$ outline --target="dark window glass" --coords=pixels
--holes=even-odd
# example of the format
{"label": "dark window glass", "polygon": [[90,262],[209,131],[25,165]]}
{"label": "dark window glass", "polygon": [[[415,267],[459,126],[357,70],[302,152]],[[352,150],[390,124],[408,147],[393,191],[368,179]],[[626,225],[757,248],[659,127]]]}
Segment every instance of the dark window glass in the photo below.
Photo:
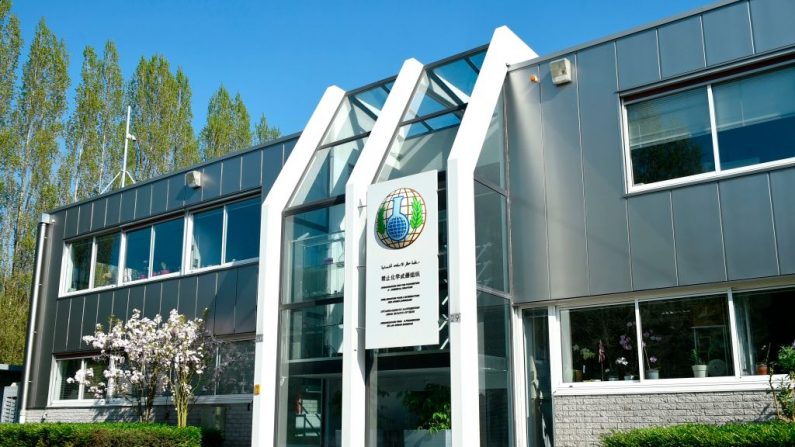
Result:
{"label": "dark window glass", "polygon": [[97,251],[95,267],[94,286],[99,287],[116,284],[118,277],[118,269],[120,253],[120,247],[121,237],[119,232],[115,234],[97,237],[96,241],[97,247]]}
{"label": "dark window glass", "polygon": [[477,283],[481,285],[502,291],[508,291],[508,261],[507,204],[505,196],[475,181],[475,208],[477,217],[475,234],[476,242]]}
{"label": "dark window glass", "polygon": [[58,361],[59,371],[59,380],[57,393],[58,399],[65,400],[72,400],[79,399],[79,393],[80,385],[76,382],[69,383],[69,379],[74,377],[78,370],[80,370],[82,366],[82,359],[71,359],[67,360]]}
{"label": "dark window glass", "polygon": [[511,393],[512,389],[511,372],[511,308],[509,300],[484,293],[478,293],[478,340],[480,420],[480,446],[508,446],[513,444],[512,439],[513,416]]}
{"label": "dark window glass", "polygon": [[212,210],[194,214],[193,219],[192,252],[191,250],[191,268],[199,268],[219,265],[221,262],[221,252],[223,228],[223,208],[217,208]]}
{"label": "dark window glass", "polygon": [[170,221],[154,225],[153,228],[154,246],[153,259],[153,268],[152,275],[156,276],[179,272],[181,268],[183,229],[184,223],[182,219],[176,219]]}
{"label": "dark window glass", "polygon": [[323,305],[287,311],[290,354],[290,360],[300,359],[321,358],[333,357],[341,355],[343,308],[342,302],[337,304]]}
{"label": "dark window glass", "polygon": [[618,380],[637,380],[639,371],[637,355],[635,311],[633,304],[618,305],[561,311],[561,322],[563,353],[563,375],[564,382]]}
{"label": "dark window glass", "polygon": [[151,226],[126,233],[126,246],[125,267],[124,282],[149,278],[149,273]]}
{"label": "dark window glass", "polygon": [[87,289],[89,286],[92,246],[92,239],[89,239],[75,242],[70,245],[70,270],[67,276],[68,282],[67,292]]}
{"label": "dark window glass", "polygon": [[247,340],[221,344],[218,350],[219,354],[219,363],[222,373],[218,382],[216,390],[216,394],[222,395],[227,394],[250,394],[253,392],[254,374],[255,345],[253,340]]}
{"label": "dark window glass", "polygon": [[776,360],[780,347],[791,346],[795,343],[795,332],[792,327],[792,315],[795,315],[795,289],[764,291],[735,294],[734,299],[739,345],[740,363],[743,375],[766,374],[764,368],[768,363]]}
{"label": "dark window glass", "polygon": [[[643,359],[647,379],[727,376],[733,374],[733,367],[727,298],[723,295],[706,297],[640,302],[640,309],[643,344]],[[706,369],[696,367],[704,364]]]}
{"label": "dark window glass", "polygon": [[645,184],[707,172],[715,170],[708,102],[706,88],[702,87],[667,96],[636,103],[626,106],[628,124],[633,177],[635,184]]}
{"label": "dark window glass", "polygon": [[225,262],[231,262],[254,258],[258,257],[259,252],[260,212],[260,199],[255,199],[232,204],[227,207],[227,230]]}
{"label": "dark window glass", "polygon": [[795,157],[795,134],[792,130],[795,126],[795,66],[717,85],[713,89],[721,168],[728,169]]}

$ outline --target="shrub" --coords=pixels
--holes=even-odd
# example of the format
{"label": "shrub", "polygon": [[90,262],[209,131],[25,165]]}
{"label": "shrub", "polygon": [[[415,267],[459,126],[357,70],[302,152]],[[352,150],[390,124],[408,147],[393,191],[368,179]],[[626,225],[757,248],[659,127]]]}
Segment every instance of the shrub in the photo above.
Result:
{"label": "shrub", "polygon": [[795,446],[795,424],[775,421],[764,423],[733,423],[722,425],[688,424],[665,427],[657,427],[637,429],[626,432],[613,432],[603,438],[603,446],[608,447],[655,447],[659,446],[672,447],[686,446],[701,447],[722,447],[727,446],[742,447],[746,446],[751,447]]}
{"label": "shrub", "polygon": [[0,447],[149,447],[202,447],[202,430],[196,427],[179,428],[174,426],[142,423],[93,423],[89,424],[71,423],[32,423],[28,424],[0,424]]}

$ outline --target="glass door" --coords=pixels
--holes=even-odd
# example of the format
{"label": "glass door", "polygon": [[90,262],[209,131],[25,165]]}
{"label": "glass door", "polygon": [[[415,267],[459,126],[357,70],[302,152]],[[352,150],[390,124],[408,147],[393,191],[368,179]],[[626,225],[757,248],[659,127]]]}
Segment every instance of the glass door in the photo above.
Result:
{"label": "glass door", "polygon": [[527,415],[528,445],[532,447],[548,447],[553,445],[552,405],[551,390],[549,339],[548,316],[547,308],[541,309],[525,309],[522,313],[524,330],[527,388]]}

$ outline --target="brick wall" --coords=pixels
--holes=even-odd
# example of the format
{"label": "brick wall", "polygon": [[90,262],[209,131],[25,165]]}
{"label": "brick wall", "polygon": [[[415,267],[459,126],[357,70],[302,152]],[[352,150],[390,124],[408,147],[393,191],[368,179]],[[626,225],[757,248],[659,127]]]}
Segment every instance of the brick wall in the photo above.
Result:
{"label": "brick wall", "polygon": [[743,392],[643,394],[623,395],[575,396],[557,396],[553,399],[555,447],[598,445],[602,435],[614,430],[626,430],[639,427],[667,425],[685,423],[722,423],[740,421],[755,421],[769,419],[773,414],[771,397],[763,391]]}
{"label": "brick wall", "polygon": [[[251,442],[251,434],[252,420],[251,403],[241,404],[197,405],[190,409],[188,425],[214,427],[216,415],[222,422],[221,427],[224,433],[224,447],[240,447],[249,446]],[[130,407],[91,407],[89,408],[50,408],[43,410],[27,410],[27,422],[81,422],[134,421],[138,418],[134,409]],[[176,425],[176,415],[172,406],[155,406],[155,416],[157,421],[166,421]]]}

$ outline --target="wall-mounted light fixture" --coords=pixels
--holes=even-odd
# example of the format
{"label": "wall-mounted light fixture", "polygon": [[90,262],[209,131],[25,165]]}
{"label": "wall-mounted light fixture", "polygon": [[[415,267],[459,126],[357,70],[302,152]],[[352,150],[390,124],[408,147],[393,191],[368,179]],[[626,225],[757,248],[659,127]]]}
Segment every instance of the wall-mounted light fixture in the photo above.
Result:
{"label": "wall-mounted light fixture", "polygon": [[190,171],[185,174],[185,181],[187,186],[191,188],[198,188],[202,186],[202,173],[197,170],[193,170],[195,171]]}
{"label": "wall-mounted light fixture", "polygon": [[564,84],[572,81],[571,68],[571,64],[568,58],[562,58],[550,62],[550,71],[552,78],[553,83],[557,85]]}

